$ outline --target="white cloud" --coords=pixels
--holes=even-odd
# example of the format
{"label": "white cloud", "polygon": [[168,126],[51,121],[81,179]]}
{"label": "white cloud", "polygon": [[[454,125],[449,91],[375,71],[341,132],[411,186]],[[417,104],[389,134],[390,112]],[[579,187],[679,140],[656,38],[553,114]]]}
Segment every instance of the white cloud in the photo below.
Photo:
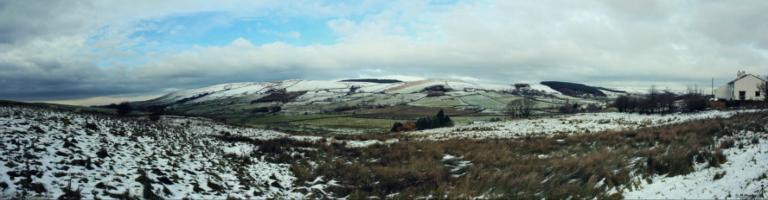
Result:
{"label": "white cloud", "polygon": [[[722,82],[731,78],[737,69],[764,74],[768,68],[768,23],[768,14],[762,11],[766,3],[762,1],[690,2],[650,1],[633,2],[596,0],[592,1],[475,1],[436,6],[410,1],[394,2],[365,2],[358,4],[332,4],[317,2],[250,2],[232,1],[212,3],[201,1],[165,1],[113,2],[99,1],[70,5],[54,4],[47,9],[37,9],[36,5],[17,2],[5,3],[4,8],[22,9],[43,17],[10,15],[6,10],[0,13],[0,30],[15,30],[30,33],[27,37],[16,31],[0,32],[0,69],[7,71],[0,81],[22,83],[25,78],[12,79],[8,77],[22,77],[40,82],[47,80],[67,82],[84,89],[128,85],[124,90],[159,90],[163,88],[196,86],[217,82],[294,78],[327,79],[367,75],[381,77],[403,75],[399,77],[458,78],[483,81],[514,82],[518,80],[552,80],[575,81],[617,87],[644,87],[663,84],[675,88],[693,84],[706,85],[712,76]],[[295,16],[331,18],[326,24],[339,38],[331,44],[294,45],[281,42],[259,44],[240,38],[222,46],[201,46],[177,52],[155,54],[126,51],[124,47],[142,42],[126,37],[137,28],[150,28],[134,24],[138,20],[155,19],[187,13],[224,11],[236,17]],[[96,67],[97,61],[114,57],[142,57],[148,60],[137,65],[119,63],[113,68]],[[264,30],[286,39],[305,38],[307,33]],[[44,25],[46,12],[63,13],[60,17]],[[105,36],[95,41],[87,40],[94,35]],[[23,17],[29,17],[28,24],[17,22]],[[50,87],[41,82],[39,88]]]}

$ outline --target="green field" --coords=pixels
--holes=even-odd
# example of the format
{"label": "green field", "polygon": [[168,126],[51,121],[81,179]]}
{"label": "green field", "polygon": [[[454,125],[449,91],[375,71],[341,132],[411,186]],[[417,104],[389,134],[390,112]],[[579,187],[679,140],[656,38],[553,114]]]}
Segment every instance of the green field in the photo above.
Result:
{"label": "green field", "polygon": [[[232,123],[254,127],[266,128],[294,132],[313,134],[350,133],[385,133],[389,131],[392,125],[396,122],[408,121],[405,119],[400,120],[381,117],[370,117],[373,115],[359,114],[320,114],[298,115],[281,115],[262,115],[240,116],[226,116],[226,121]],[[456,126],[469,124],[475,121],[489,121],[493,118],[499,118],[504,119],[504,117],[485,115],[464,115],[460,116],[451,116]]]}

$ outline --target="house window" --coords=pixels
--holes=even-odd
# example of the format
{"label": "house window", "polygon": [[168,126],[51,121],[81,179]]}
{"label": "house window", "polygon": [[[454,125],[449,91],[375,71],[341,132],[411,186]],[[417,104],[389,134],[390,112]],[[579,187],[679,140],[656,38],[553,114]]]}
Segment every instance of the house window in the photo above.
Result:
{"label": "house window", "polygon": [[745,100],[746,98],[746,91],[739,91],[739,100]]}
{"label": "house window", "polygon": [[761,93],[760,91],[756,91],[755,93],[755,97],[760,97]]}

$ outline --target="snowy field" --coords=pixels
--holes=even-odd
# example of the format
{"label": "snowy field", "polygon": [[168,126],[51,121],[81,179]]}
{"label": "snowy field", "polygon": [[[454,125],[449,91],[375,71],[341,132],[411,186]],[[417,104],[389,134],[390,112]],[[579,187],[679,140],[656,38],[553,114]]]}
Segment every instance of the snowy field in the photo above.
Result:
{"label": "snowy field", "polygon": [[244,198],[302,198],[293,185],[295,178],[289,169],[290,165],[267,162],[265,158],[254,153],[257,146],[223,142],[212,137],[227,132],[262,139],[272,139],[288,136],[278,132],[255,129],[236,128],[199,119],[170,118],[157,122],[115,118],[98,115],[78,114],[29,108],[0,107],[0,178],[0,199],[16,198],[21,196],[46,198],[57,198],[69,191],[78,191],[86,199],[100,198],[147,197],[154,195],[161,198],[178,199],[184,198],[207,199],[231,197]]}
{"label": "snowy field", "polygon": [[621,130],[681,123],[695,120],[715,118],[727,118],[740,113],[748,113],[760,111],[761,110],[743,110],[741,111],[711,111],[689,114],[684,114],[680,113],[676,114],[662,115],[655,114],[649,115],[612,112],[608,113],[592,113],[569,115],[548,118],[515,120],[511,121],[476,123],[463,126],[432,129],[409,133],[416,136],[422,136],[432,140],[441,140],[457,138],[478,139],[495,139],[516,138],[530,136],[548,136],[562,134],[568,134],[591,133],[610,130]]}
{"label": "snowy field", "polygon": [[[230,198],[253,199],[296,199],[350,196],[336,189],[358,187],[359,181],[332,173],[309,176],[305,172],[292,170],[299,165],[311,170],[332,170],[342,166],[357,164],[360,155],[371,154],[365,162],[388,175],[397,168],[388,168],[367,162],[379,162],[387,156],[376,154],[389,151],[365,151],[373,145],[382,148],[412,142],[416,145],[429,142],[399,138],[347,140],[329,137],[292,135],[276,131],[232,126],[203,118],[167,116],[156,122],[133,117],[119,117],[26,107],[0,106],[0,199],[31,198],[49,199],[78,194],[85,199],[155,198],[174,199],[221,199]],[[765,198],[765,187],[768,183],[768,138],[764,132],[768,127],[760,124],[767,119],[762,118],[753,124],[739,126],[723,138],[717,138],[716,144],[733,139],[734,147],[722,149],[728,160],[716,168],[697,163],[692,173],[671,177],[656,175],[646,178],[632,176],[632,186],[622,185],[612,189],[607,193],[621,193],[628,199],[693,198],[700,199],[723,198]],[[711,111],[693,114],[647,115],[616,113],[579,114],[559,117],[476,124],[458,127],[437,129],[412,133],[428,139],[468,138],[483,139],[587,133],[658,126],[712,118],[725,118],[758,110],[739,111]],[[423,159],[435,159],[447,177],[458,180],[467,178],[471,170],[488,164],[466,153],[445,151]],[[316,154],[339,160],[320,165],[323,159],[307,160],[316,157],[303,155],[309,152],[331,152],[332,154]],[[402,175],[395,173],[393,177],[380,176],[369,181],[373,184]],[[350,157],[345,160],[338,157],[346,151]],[[389,190],[381,195],[398,194]]]}
{"label": "snowy field", "polygon": [[743,131],[727,139],[735,139],[737,146],[742,144],[742,147],[733,147],[723,151],[727,158],[727,162],[718,167],[705,168],[705,164],[696,165],[696,171],[690,174],[672,177],[660,176],[653,177],[650,182],[643,181],[638,190],[628,190],[623,192],[625,199],[763,199],[768,197],[766,190],[768,186],[768,142],[765,133],[756,133],[749,131]]}

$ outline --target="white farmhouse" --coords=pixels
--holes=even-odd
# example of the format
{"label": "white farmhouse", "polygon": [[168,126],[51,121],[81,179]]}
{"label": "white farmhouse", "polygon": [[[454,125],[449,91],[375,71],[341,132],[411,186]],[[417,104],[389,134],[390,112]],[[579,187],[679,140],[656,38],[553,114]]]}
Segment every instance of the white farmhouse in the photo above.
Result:
{"label": "white farmhouse", "polygon": [[743,71],[738,71],[736,79],[727,83],[726,85],[721,86],[715,90],[715,98],[719,100],[762,100],[766,94],[762,94],[758,87],[760,84],[765,83],[765,80],[757,76],[752,74],[748,74]]}

